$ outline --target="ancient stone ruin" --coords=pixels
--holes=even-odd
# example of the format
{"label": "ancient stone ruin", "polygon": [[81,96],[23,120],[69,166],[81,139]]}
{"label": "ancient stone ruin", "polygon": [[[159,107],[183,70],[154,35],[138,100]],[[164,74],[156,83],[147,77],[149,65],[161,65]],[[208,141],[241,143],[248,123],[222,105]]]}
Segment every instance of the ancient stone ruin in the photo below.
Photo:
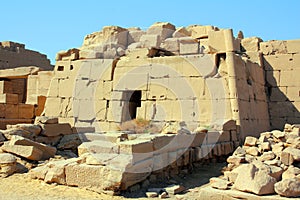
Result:
{"label": "ancient stone ruin", "polygon": [[[122,191],[147,187],[150,182],[178,174],[183,170],[189,170],[196,163],[218,160],[228,156],[235,150],[234,156],[228,158],[229,170],[223,179],[211,180],[216,187],[227,189],[230,184],[238,185],[239,178],[234,171],[239,169],[240,163],[246,162],[251,163],[244,170],[260,169],[263,161],[266,165],[260,174],[271,180],[266,190],[257,188],[253,182],[253,189],[239,189],[260,195],[275,193],[288,197],[285,192],[278,192],[277,184],[282,188],[286,183],[279,176],[287,171],[293,163],[298,167],[299,145],[293,143],[299,138],[298,122],[300,125],[300,83],[297,76],[300,70],[300,40],[276,41],[263,42],[259,37],[244,38],[241,31],[235,38],[231,29],[222,29],[212,26],[193,25],[186,27],[176,27],[172,24],[159,22],[154,24],[146,30],[113,26],[104,27],[101,31],[90,34],[85,37],[82,46],[57,53],[55,66],[53,70],[47,58],[39,53],[24,49],[24,45],[8,42],[1,42],[0,57],[2,70],[0,70],[1,132],[0,136],[1,146],[0,162],[1,176],[8,176],[16,172],[29,171],[32,178],[42,179],[46,182],[88,188],[95,191],[116,194]],[[185,190],[178,186],[171,186],[165,190],[166,195]],[[283,130],[285,126],[285,132],[276,131],[268,132],[275,129]],[[262,157],[272,155],[272,157],[262,161]],[[292,143],[293,153],[287,150]],[[299,185],[299,179],[295,179],[293,184]],[[281,151],[274,151],[276,144]],[[287,123],[296,125],[287,128]],[[156,196],[152,190],[148,195]],[[245,142],[244,148],[237,147]],[[236,151],[244,154],[236,156]],[[272,174],[273,167],[277,177]]]}

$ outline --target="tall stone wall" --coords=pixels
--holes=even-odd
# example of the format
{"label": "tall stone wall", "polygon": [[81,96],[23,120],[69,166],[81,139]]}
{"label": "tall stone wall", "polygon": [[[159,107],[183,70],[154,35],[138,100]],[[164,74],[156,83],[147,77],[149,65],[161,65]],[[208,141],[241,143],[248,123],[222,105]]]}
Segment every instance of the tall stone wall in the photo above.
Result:
{"label": "tall stone wall", "polygon": [[269,130],[269,122],[268,101],[265,91],[264,67],[259,47],[261,40],[257,38],[251,39],[234,38],[231,29],[221,29],[211,26],[193,26],[177,28],[169,23],[156,23],[145,31],[136,28],[104,27],[102,31],[87,35],[81,48],[58,52],[57,61],[47,97],[45,108],[45,114],[49,116],[58,116],[62,122],[69,122],[72,126],[87,127],[93,126],[102,130],[115,130],[120,123],[135,118],[141,118],[162,124],[168,122],[179,122],[184,121],[191,130],[199,126],[205,126],[215,130],[231,118],[237,122],[239,135],[241,139],[248,135],[256,135],[261,132]]}
{"label": "tall stone wall", "polygon": [[300,83],[299,79],[300,69],[300,40],[289,40],[287,41],[276,41],[260,42],[260,49],[263,55],[263,59],[265,72],[266,82],[266,91],[268,95],[269,99],[269,106],[271,129],[283,129],[285,123],[295,124],[300,123]]}
{"label": "tall stone wall", "polygon": [[46,58],[48,57],[47,56],[38,52],[26,49],[24,44],[21,44],[8,41],[3,41],[5,42],[0,42],[0,69],[5,69],[17,67],[28,66],[37,66],[41,68],[43,70],[52,70],[53,68],[54,67],[50,64],[50,60]]}

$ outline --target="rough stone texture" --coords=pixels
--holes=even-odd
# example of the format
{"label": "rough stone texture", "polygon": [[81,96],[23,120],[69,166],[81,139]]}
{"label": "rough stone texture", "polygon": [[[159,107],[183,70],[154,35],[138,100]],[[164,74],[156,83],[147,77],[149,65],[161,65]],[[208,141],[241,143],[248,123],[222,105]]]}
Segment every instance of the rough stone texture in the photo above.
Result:
{"label": "rough stone texture", "polygon": [[273,194],[274,192],[274,184],[276,183],[276,179],[270,176],[267,172],[256,167],[255,165],[251,164],[247,164],[242,166],[241,165],[242,170],[240,171],[244,172],[239,174],[238,175],[234,184],[234,188],[241,191],[251,192],[256,194],[258,195]]}
{"label": "rough stone texture", "polygon": [[0,177],[6,177],[13,174],[16,170],[16,157],[11,154],[7,153],[0,153]]}
{"label": "rough stone texture", "polygon": [[72,134],[72,130],[70,124],[64,123],[66,124],[51,124],[47,123],[49,124],[43,124],[39,125],[42,127],[42,132],[41,134],[46,136],[49,137],[55,136],[62,135]]}
{"label": "rough stone texture", "polygon": [[290,154],[291,154],[294,160],[296,161],[300,161],[300,149],[297,149],[292,147],[288,147],[286,148],[282,151]]}
{"label": "rough stone texture", "polygon": [[40,134],[42,130],[40,126],[39,125],[29,124],[17,124],[15,125],[7,125],[7,129],[11,129],[22,130],[27,131],[36,135],[39,135]]}
{"label": "rough stone texture", "polygon": [[280,195],[282,196],[289,197],[300,197],[300,182],[299,178],[292,178],[290,179],[286,179],[279,182],[275,184],[275,192]]}
{"label": "rough stone texture", "polygon": [[0,148],[4,151],[7,152],[14,154],[15,154],[22,157],[30,160],[34,160],[37,161],[42,160],[43,154],[43,152],[39,149],[37,147],[31,146],[14,145],[10,145],[6,143]]}
{"label": "rough stone texture", "polygon": [[35,118],[35,124],[58,124],[58,118],[56,117],[38,116]]}
{"label": "rough stone texture", "polygon": [[247,146],[255,146],[257,143],[257,138],[249,136],[245,138],[245,140],[244,145]]}

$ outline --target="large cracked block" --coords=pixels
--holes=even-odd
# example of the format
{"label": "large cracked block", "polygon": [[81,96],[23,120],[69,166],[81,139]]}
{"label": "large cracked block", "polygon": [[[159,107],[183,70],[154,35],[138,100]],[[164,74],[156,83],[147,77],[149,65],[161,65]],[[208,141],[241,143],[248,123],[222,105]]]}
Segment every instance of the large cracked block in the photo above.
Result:
{"label": "large cracked block", "polygon": [[5,143],[1,148],[3,151],[18,155],[19,156],[23,157],[27,159],[37,161],[42,160],[43,154],[43,153],[41,150],[34,146],[30,146],[16,145],[11,145],[7,143]]}
{"label": "large cracked block", "polygon": [[150,35],[146,34],[148,35],[142,35],[140,39],[140,41],[142,45],[142,47],[147,48],[159,48],[161,42],[160,42],[161,40],[159,35]]}
{"label": "large cracked block", "polygon": [[64,124],[41,124],[42,129],[42,133],[41,134],[49,137],[54,136],[63,135],[72,134],[72,132],[70,124],[66,123]]}
{"label": "large cracked block", "polygon": [[196,40],[190,37],[185,37],[187,38],[180,38],[179,41],[179,51],[180,55],[184,55],[197,54],[199,53],[199,42]]}
{"label": "large cracked block", "polygon": [[49,146],[44,144],[32,141],[28,139],[24,138],[23,137],[14,135],[9,142],[9,145],[17,145],[28,146],[32,146],[39,149],[41,152],[42,150],[42,155],[41,159],[45,160],[55,156],[56,150],[56,148],[54,147]]}

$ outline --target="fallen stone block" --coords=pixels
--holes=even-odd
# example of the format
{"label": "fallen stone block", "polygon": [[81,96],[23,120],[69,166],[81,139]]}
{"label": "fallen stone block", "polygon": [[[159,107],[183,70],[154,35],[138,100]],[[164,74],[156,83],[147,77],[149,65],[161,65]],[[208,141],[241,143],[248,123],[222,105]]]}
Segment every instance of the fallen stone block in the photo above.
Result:
{"label": "fallen stone block", "polygon": [[274,189],[274,184],[276,183],[276,179],[268,174],[268,172],[264,170],[257,168],[255,165],[251,164],[246,164],[241,166],[240,166],[242,173],[239,173],[234,184],[234,188],[241,191],[250,192],[259,195],[272,194],[275,192]]}
{"label": "fallen stone block", "polygon": [[173,38],[186,37],[192,36],[191,35],[191,33],[184,27],[179,27],[179,29],[178,27],[172,35]]}
{"label": "fallen stone block", "polygon": [[246,137],[245,140],[244,145],[247,146],[256,146],[257,142],[257,138],[250,136]]}
{"label": "fallen stone block", "polygon": [[137,140],[132,140],[121,142],[119,144],[119,153],[122,154],[126,154],[133,155],[134,159],[134,162],[147,159],[153,157],[153,144],[151,141],[147,140],[141,140],[135,139]]}
{"label": "fallen stone block", "polygon": [[31,146],[14,145],[10,145],[6,143],[4,143],[4,144],[1,148],[3,151],[17,155],[30,160],[34,160],[37,161],[42,160],[43,154],[43,152],[39,149],[37,147]]}
{"label": "fallen stone block", "polygon": [[53,136],[64,135],[72,134],[72,130],[70,124],[66,123],[64,124],[41,124],[42,130],[41,134],[49,137]]}
{"label": "fallen stone block", "polygon": [[32,141],[26,138],[24,138],[20,136],[13,136],[9,142],[9,145],[13,145],[11,146],[17,145],[28,146],[32,146],[38,149],[42,152],[42,156],[41,159],[44,160],[48,159],[54,156],[56,152],[56,148],[54,147],[48,146],[44,144]]}
{"label": "fallen stone block", "polygon": [[72,134],[68,135],[64,135],[61,139],[57,145],[57,148],[60,149],[64,150],[65,149],[73,149],[73,150],[77,149],[77,148],[82,142],[78,134]]}
{"label": "fallen stone block", "polygon": [[20,129],[10,129],[6,130],[3,130],[2,132],[5,137],[10,140],[14,135],[21,136],[25,138],[31,139],[33,140],[36,136],[36,135],[28,131]]}
{"label": "fallen stone block", "polygon": [[287,152],[282,152],[280,155],[280,161],[284,164],[288,166],[293,164],[294,160],[293,156],[289,153]]}
{"label": "fallen stone block", "polygon": [[300,174],[300,168],[292,166],[289,166],[287,170],[284,172],[283,172],[282,176],[282,180],[294,178]]}
{"label": "fallen stone block", "polygon": [[35,121],[34,123],[37,124],[58,124],[58,118],[56,117],[38,116],[36,116]]}
{"label": "fallen stone block", "polygon": [[38,135],[40,134],[42,130],[40,126],[39,125],[31,124],[17,124],[15,125],[9,125],[5,126],[8,128],[6,129],[11,129],[24,130],[34,134],[34,135]]}
{"label": "fallen stone block", "polygon": [[149,198],[153,198],[158,197],[158,193],[154,192],[146,192],[146,196]]}
{"label": "fallen stone block", "polygon": [[225,190],[229,188],[228,185],[229,187],[230,182],[226,180],[220,179],[222,178],[218,178],[212,177],[214,178],[210,178],[210,186],[217,189]]}
{"label": "fallen stone block", "polygon": [[160,40],[161,40],[159,35],[142,35],[140,39],[141,45],[144,48],[159,48],[160,44]]}
{"label": "fallen stone block", "polygon": [[284,149],[283,152],[285,152],[290,153],[295,161],[300,161],[300,149],[297,149],[292,147],[288,147]]}
{"label": "fallen stone block", "polygon": [[199,52],[199,42],[196,40],[190,37],[185,37],[187,38],[179,38],[179,54],[182,55],[198,54]]}
{"label": "fallen stone block", "polygon": [[16,170],[16,158],[12,154],[6,153],[0,153],[0,177],[6,177],[13,174]]}
{"label": "fallen stone block", "polygon": [[185,187],[181,185],[171,185],[169,186],[164,188],[165,190],[168,194],[172,194],[173,195],[178,194],[184,191],[185,189]]}
{"label": "fallen stone block", "polygon": [[289,197],[300,197],[300,182],[299,178],[293,178],[291,179],[286,179],[276,183],[274,187],[276,193],[280,195],[280,196]]}

